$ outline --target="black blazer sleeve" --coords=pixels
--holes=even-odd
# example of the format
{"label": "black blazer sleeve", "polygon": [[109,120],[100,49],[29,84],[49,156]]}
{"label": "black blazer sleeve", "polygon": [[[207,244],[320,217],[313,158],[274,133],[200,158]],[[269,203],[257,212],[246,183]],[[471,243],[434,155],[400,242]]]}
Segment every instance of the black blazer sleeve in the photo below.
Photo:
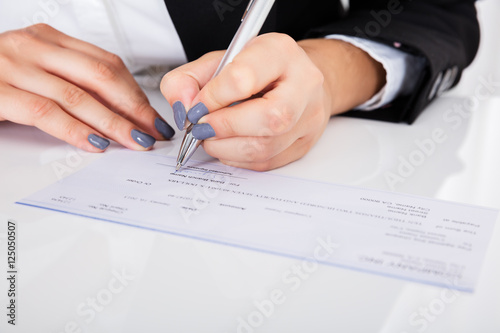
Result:
{"label": "black blazer sleeve", "polygon": [[458,82],[464,68],[470,64],[474,58],[479,45],[479,27],[476,15],[474,0],[425,0],[401,1],[396,0],[382,1],[369,1],[351,0],[350,14],[341,19],[314,29],[309,35],[317,37],[335,33],[371,39],[422,57],[426,59],[426,66],[420,75],[416,89],[409,95],[399,97],[390,105],[371,112],[351,111],[348,115],[398,122],[402,121],[412,123],[427,105],[435,98]]}

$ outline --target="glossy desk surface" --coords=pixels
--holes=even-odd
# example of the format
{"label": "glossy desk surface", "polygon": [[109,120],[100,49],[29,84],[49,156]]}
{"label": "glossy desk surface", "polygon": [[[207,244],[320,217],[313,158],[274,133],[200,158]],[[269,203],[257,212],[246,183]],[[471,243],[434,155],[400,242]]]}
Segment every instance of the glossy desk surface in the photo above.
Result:
{"label": "glossy desk surface", "polygon": [[[7,325],[6,309],[0,311],[0,332],[395,332],[500,332],[500,227],[496,226],[475,293],[452,292],[446,289],[329,266],[322,266],[301,280],[300,287],[293,291],[283,285],[282,276],[297,260],[49,211],[13,204],[18,200],[58,180],[57,166],[64,165],[68,174],[74,172],[103,156],[83,153],[35,129],[5,122],[0,124],[0,268],[6,275],[6,226],[9,218],[18,222],[18,326]],[[287,175],[412,194],[500,209],[500,87],[485,90],[483,82],[491,75],[498,83],[500,75],[496,60],[500,54],[498,45],[493,42],[481,49],[477,62],[466,72],[460,85],[439,99],[411,126],[337,117],[331,120],[320,142],[303,159],[273,172]],[[446,137],[412,172],[391,185],[387,178],[388,173],[397,174],[402,159],[407,159],[419,149],[416,141],[431,139],[435,129],[443,131]],[[182,135],[177,134],[174,141],[157,143],[156,150],[176,156]],[[151,102],[173,123],[169,107],[158,92],[150,91]],[[284,301],[271,308],[267,302],[275,289],[285,290]],[[0,304],[6,304],[7,282],[4,277],[0,281]],[[498,9],[498,5],[487,1],[481,6],[483,16],[493,17],[488,9]],[[486,42],[495,40],[491,31],[482,38]],[[211,159],[200,150],[194,158]],[[456,107],[461,105],[466,112],[458,113]],[[112,144],[110,151],[121,148]]]}

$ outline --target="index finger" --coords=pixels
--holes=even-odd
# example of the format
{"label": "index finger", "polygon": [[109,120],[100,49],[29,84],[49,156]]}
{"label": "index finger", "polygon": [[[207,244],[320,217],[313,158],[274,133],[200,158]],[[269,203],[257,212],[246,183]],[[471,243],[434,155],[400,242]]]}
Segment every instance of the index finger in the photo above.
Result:
{"label": "index finger", "polygon": [[210,112],[215,111],[239,101],[245,100],[261,92],[271,84],[277,81],[286,74],[288,64],[296,53],[290,51],[296,46],[296,42],[290,37],[280,34],[266,34],[255,38],[247,44],[239,54],[234,57],[233,61],[225,66],[216,77],[211,80],[203,87],[193,103],[202,102]]}
{"label": "index finger", "polygon": [[[178,114],[182,111],[184,113],[192,107],[194,98],[197,96],[201,88],[211,79],[217,68],[223,56],[223,50],[209,53],[194,61],[179,67],[166,74],[162,80],[160,87],[162,93],[171,106],[174,108],[174,115],[177,126],[181,129],[184,127],[185,115]],[[177,107],[179,103],[183,106],[180,111]],[[182,116],[183,119],[178,119]]]}

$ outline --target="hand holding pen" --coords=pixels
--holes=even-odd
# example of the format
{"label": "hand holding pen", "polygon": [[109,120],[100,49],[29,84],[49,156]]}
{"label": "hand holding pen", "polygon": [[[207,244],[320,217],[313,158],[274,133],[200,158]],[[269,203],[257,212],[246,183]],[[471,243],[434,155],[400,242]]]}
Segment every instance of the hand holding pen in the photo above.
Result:
{"label": "hand holding pen", "polygon": [[[274,3],[274,0],[250,0],[242,18],[240,27],[233,38],[229,47],[225,53],[219,65],[212,78],[215,78],[225,66],[232,62],[234,58],[244,47],[248,41],[257,36],[263,25]],[[199,109],[190,113],[195,115],[188,118],[192,124],[187,129],[183,140],[181,146],[177,160],[176,170],[179,170],[190,158],[201,143],[201,140],[216,135],[211,127],[205,126],[204,129],[209,131],[209,135],[205,134],[200,131],[201,127],[194,127],[202,116],[209,112],[202,103],[198,103]],[[183,119],[175,118],[177,122]],[[183,117],[182,111],[180,116]]]}
{"label": "hand holding pen", "polygon": [[[321,136],[331,115],[341,113],[366,101],[383,86],[385,73],[379,64],[365,53],[351,45],[338,40],[312,39],[297,42],[285,34],[269,33],[257,37],[246,43],[231,61],[223,61],[225,52],[219,51],[209,53],[195,61],[191,62],[172,71],[165,76],[161,86],[162,92],[174,110],[174,118],[179,129],[185,129],[188,119],[190,123],[185,137],[179,157],[187,156],[186,161],[202,140],[205,152],[228,165],[261,171],[276,168],[296,160],[306,154]],[[254,7],[260,1],[255,0]]]}

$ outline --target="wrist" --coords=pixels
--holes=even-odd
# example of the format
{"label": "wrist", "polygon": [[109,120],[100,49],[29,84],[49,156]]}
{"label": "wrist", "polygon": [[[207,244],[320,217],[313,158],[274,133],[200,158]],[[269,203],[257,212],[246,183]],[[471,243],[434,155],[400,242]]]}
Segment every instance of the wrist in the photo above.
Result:
{"label": "wrist", "polygon": [[369,100],[378,92],[382,89],[386,82],[386,73],[382,65],[364,51],[349,43],[340,40],[320,39],[310,39],[297,42],[324,75],[325,107],[329,115],[335,115],[349,110]]}

